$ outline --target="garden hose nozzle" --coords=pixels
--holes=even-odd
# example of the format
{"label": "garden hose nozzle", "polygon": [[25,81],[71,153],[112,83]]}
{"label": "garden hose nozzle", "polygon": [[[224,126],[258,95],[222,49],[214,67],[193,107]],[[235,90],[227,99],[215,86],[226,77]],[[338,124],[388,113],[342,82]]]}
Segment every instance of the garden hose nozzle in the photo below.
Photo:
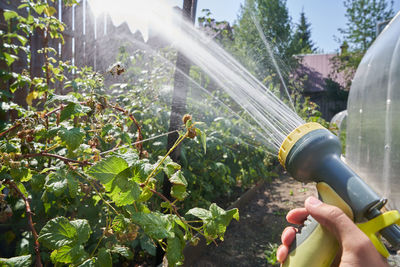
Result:
{"label": "garden hose nozzle", "polygon": [[[383,256],[388,257],[389,253],[376,235],[378,231],[395,249],[400,249],[400,228],[397,224],[400,220],[400,215],[398,211],[393,211],[382,214],[380,210],[386,203],[385,199],[381,198],[353,171],[340,159],[341,151],[341,143],[337,137],[318,123],[307,123],[302,125],[289,134],[282,144],[279,153],[279,161],[296,180],[303,182],[316,182],[320,199],[325,203],[339,207],[348,215],[371,240],[374,245]],[[283,266],[298,266],[303,267],[330,266],[339,248],[339,244],[333,235],[309,216],[300,232],[296,236],[293,242],[288,256]]]}

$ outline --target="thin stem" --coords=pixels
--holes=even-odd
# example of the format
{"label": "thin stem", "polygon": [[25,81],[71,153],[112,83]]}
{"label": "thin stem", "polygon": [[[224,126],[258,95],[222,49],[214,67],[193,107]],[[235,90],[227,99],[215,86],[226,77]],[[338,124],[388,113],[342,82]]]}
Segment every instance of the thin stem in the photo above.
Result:
{"label": "thin stem", "polygon": [[102,195],[96,188],[90,179],[85,176],[85,175],[78,172],[76,172],[76,173],[87,181],[93,188],[96,192],[97,194],[105,204],[109,206],[118,216],[119,214],[119,212],[109,203],[104,199]]}
{"label": "thin stem", "polygon": [[25,154],[18,156],[22,158],[42,157],[56,158],[65,162],[74,163],[78,164],[81,166],[93,165],[93,163],[86,161],[80,161],[72,159],[71,159],[61,156],[58,155],[45,152],[38,152],[40,153]]}
{"label": "thin stem", "polygon": [[11,186],[24,201],[29,225],[34,238],[34,248],[36,256],[36,266],[39,267],[43,266],[41,261],[40,254],[40,245],[38,241],[38,235],[34,226],[34,225],[32,217],[32,213],[29,201],[14,182],[9,180],[5,180],[5,183]]}
{"label": "thin stem", "polygon": [[146,179],[144,183],[145,186],[147,186],[150,180],[154,174],[155,174],[159,167],[178,145],[188,136],[188,132],[186,132],[186,134],[179,137],[175,143],[168,152],[163,158],[157,165],[149,175]]}

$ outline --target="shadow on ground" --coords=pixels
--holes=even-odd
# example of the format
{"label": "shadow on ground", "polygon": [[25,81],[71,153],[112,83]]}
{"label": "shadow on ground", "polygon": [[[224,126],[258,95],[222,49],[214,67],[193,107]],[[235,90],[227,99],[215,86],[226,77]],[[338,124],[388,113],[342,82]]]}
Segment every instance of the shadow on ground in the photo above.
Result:
{"label": "shadow on ground", "polygon": [[265,254],[265,250],[271,250],[268,244],[279,244],[281,232],[288,224],[285,219],[287,212],[291,209],[302,206],[306,198],[311,195],[316,196],[317,192],[313,184],[304,185],[288,177],[282,177],[260,187],[252,199],[245,206],[240,209],[240,221],[231,223],[225,235],[225,241],[217,245],[212,244],[203,249],[200,257],[192,258],[190,254],[185,256],[188,263],[184,266],[204,267],[229,266],[276,266],[268,264]]}

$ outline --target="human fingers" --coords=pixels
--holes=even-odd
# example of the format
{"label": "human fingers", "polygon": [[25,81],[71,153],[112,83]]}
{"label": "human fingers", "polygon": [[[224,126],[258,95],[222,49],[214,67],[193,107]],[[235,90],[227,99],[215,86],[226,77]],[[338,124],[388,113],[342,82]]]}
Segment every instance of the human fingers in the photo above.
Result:
{"label": "human fingers", "polygon": [[288,227],[286,227],[282,233],[281,237],[281,241],[283,245],[290,246],[294,239],[297,232],[295,228],[290,226]]}
{"label": "human fingers", "polygon": [[282,263],[283,262],[284,262],[287,257],[287,256],[289,252],[289,247],[285,245],[282,245],[278,248],[277,253],[277,260]]}
{"label": "human fingers", "polygon": [[289,223],[296,224],[303,224],[309,214],[309,212],[304,208],[297,208],[288,212],[286,219]]}
{"label": "human fingers", "polygon": [[305,207],[311,216],[317,220],[320,224],[328,228],[337,238],[342,244],[353,243],[355,239],[353,239],[361,233],[361,231],[354,223],[342,210],[337,207],[330,205],[324,203],[318,199],[314,197],[308,197],[305,202]]}

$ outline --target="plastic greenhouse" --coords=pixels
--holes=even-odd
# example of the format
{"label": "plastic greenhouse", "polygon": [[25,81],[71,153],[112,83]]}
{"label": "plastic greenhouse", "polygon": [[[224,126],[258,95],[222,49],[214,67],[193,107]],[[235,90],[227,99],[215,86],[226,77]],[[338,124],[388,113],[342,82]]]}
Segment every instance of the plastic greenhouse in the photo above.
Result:
{"label": "plastic greenhouse", "polygon": [[388,207],[400,210],[400,13],[398,13],[377,39],[367,52],[362,61],[356,73],[350,92],[348,103],[346,154],[346,161],[366,182],[372,186],[377,193],[389,199]]}

